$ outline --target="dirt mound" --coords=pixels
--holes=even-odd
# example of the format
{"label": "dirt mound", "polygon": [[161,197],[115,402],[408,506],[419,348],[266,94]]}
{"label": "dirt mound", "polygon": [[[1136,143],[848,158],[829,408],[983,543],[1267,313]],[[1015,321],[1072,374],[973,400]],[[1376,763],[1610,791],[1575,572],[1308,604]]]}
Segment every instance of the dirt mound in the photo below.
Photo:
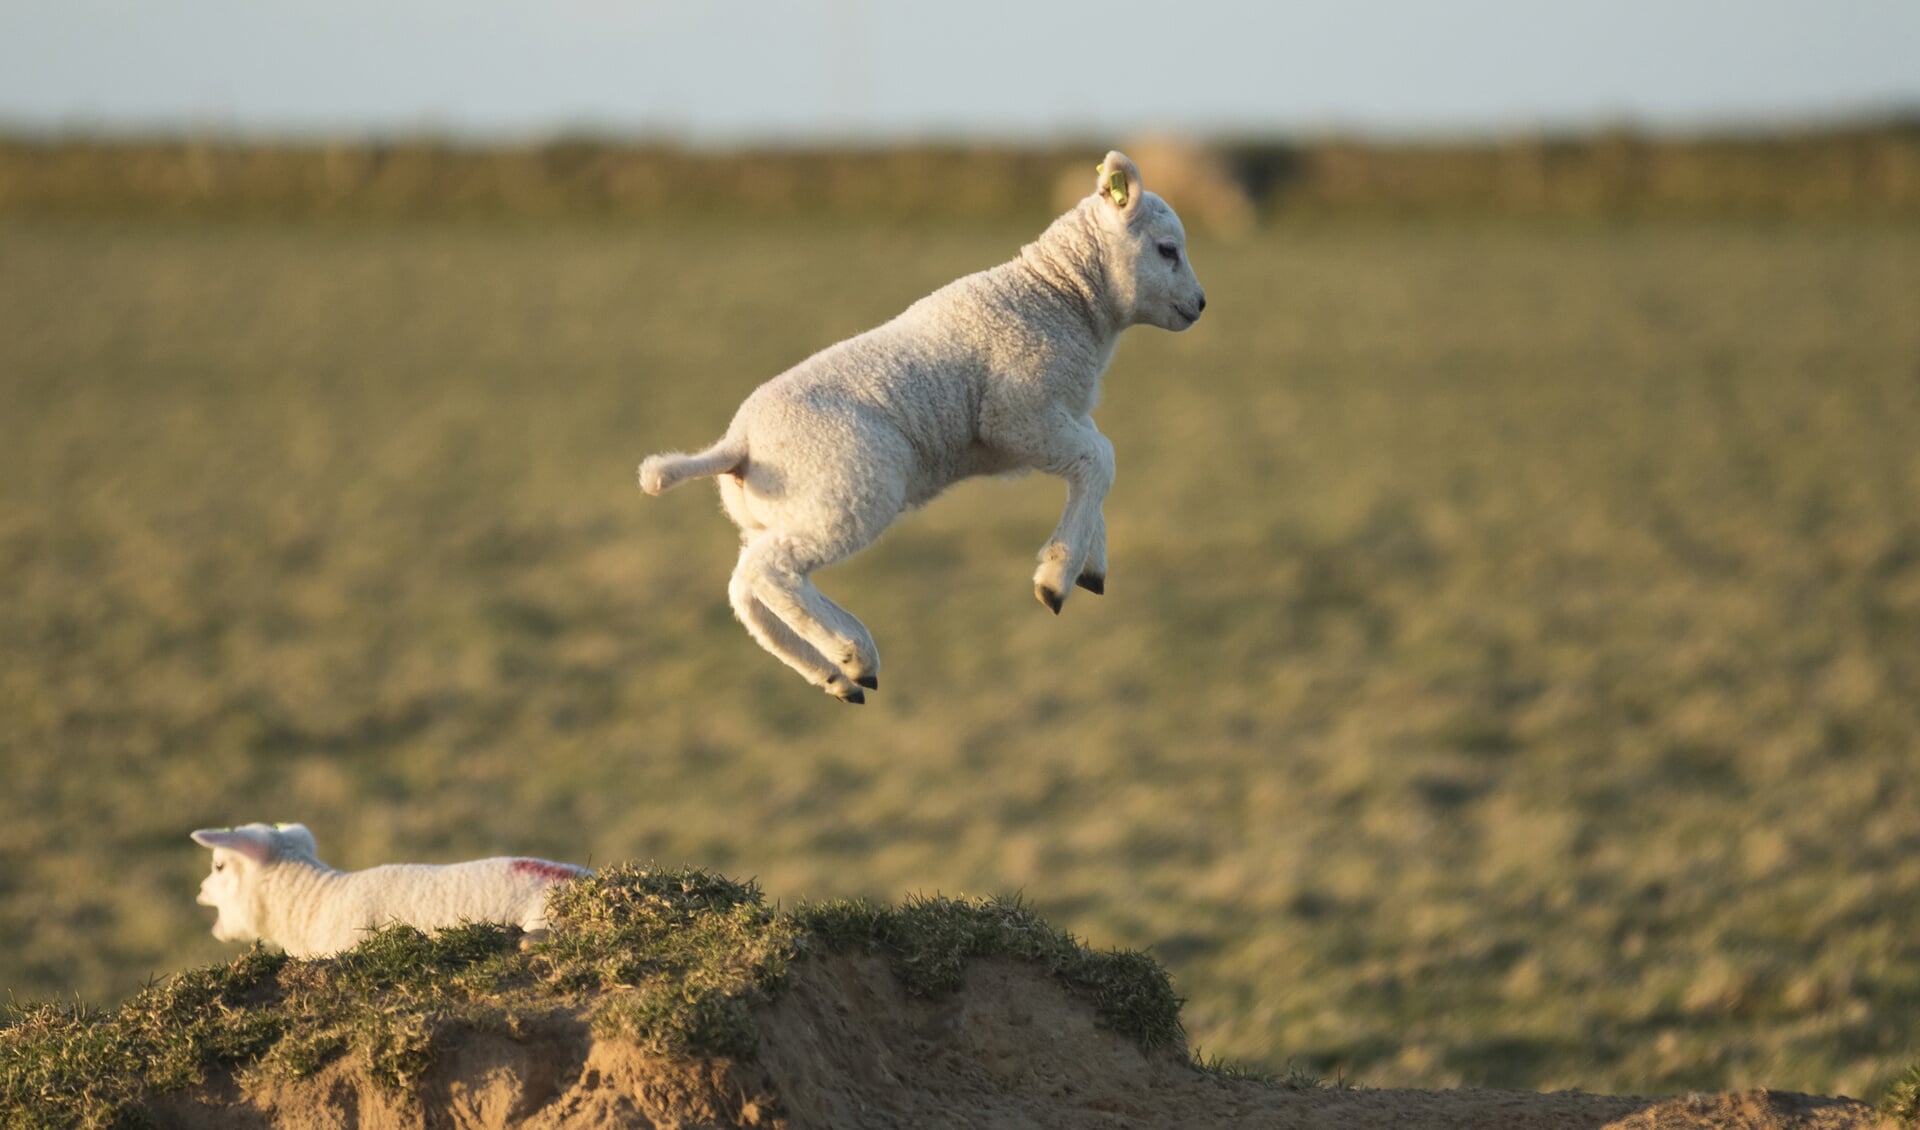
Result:
{"label": "dirt mound", "polygon": [[759,1050],[752,1061],[666,1059],[593,1035],[585,1007],[488,1031],[457,1027],[435,1034],[435,1063],[412,1088],[400,1093],[378,1083],[357,1059],[345,1058],[302,1080],[223,1076],[196,1090],[155,1099],[148,1110],[163,1128],[342,1130],[387,1127],[455,1128],[774,1127],[1356,1127],[1617,1128],[1623,1130],[1870,1127],[1877,1121],[1861,1102],[1758,1091],[1654,1100],[1569,1093],[1299,1089],[1214,1075],[1194,1068],[1181,1047],[1143,1054],[1135,1042],[1098,1024],[1095,1010],[1031,962],[976,961],[958,992],[931,999],[908,994],[885,961],[869,956],[832,956],[805,961],[759,1020]]}
{"label": "dirt mound", "polygon": [[1770,1130],[1787,1127],[1821,1130],[1878,1125],[1866,1107],[1857,1101],[1757,1089],[1719,1094],[1693,1094],[1656,1103],[1608,1125],[1610,1130],[1682,1130],[1686,1128],[1709,1128],[1713,1130]]}
{"label": "dirt mound", "polygon": [[313,1075],[296,1079],[248,1077],[218,1079],[199,1089],[152,1099],[149,1111],[160,1126],[192,1130],[378,1130],[382,1128],[461,1128],[465,1130],[609,1130],[637,1127],[751,1127],[787,1125],[775,1114],[774,1095],[764,1087],[764,1075],[724,1060],[669,1060],[647,1054],[625,1043],[594,1039],[583,1012],[552,1015],[508,1033],[458,1028],[438,1034],[436,1061],[414,1087],[401,1091],[381,1084],[358,1059],[339,1059]]}

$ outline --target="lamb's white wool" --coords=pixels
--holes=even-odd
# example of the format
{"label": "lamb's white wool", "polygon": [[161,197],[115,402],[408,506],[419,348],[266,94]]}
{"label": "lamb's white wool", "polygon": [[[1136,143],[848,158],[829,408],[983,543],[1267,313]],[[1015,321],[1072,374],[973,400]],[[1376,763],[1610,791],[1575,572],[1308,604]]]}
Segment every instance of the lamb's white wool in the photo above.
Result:
{"label": "lamb's white wool", "polygon": [[391,864],[355,872],[337,871],[318,860],[315,838],[304,825],[255,823],[236,828],[198,830],[191,834],[195,841],[213,850],[212,870],[200,887],[197,903],[218,908],[213,934],[222,941],[265,941],[301,958],[328,956],[354,947],[369,931],[398,921],[428,932],[470,921],[519,925],[529,933],[546,927],[546,901],[552,886],[589,873],[573,865],[526,858],[494,858],[448,865]]}
{"label": "lamb's white wool", "polygon": [[1143,191],[1140,172],[1116,150],[1100,164],[1095,190],[1007,263],[957,280],[915,303],[891,322],[825,349],[761,386],[744,401],[722,440],[700,453],[649,456],[638,469],[642,489],[657,495],[691,478],[718,475],[722,504],[742,532],[743,549],[728,592],[735,612],[761,646],[832,695],[857,704],[877,683],[879,656],[865,626],[815,588],[808,574],[869,546],[904,509],[920,506],[961,478],[1039,470],[1067,481],[1067,503],[1034,577],[1036,597],[1057,614],[1074,584],[1102,593],[1108,565],[1102,503],[1115,477],[1112,446],[1091,421],[1103,374],[1122,330],[1139,323],[1182,331],[1198,320],[1207,300],[1189,265],[1182,222],[1159,196]]}

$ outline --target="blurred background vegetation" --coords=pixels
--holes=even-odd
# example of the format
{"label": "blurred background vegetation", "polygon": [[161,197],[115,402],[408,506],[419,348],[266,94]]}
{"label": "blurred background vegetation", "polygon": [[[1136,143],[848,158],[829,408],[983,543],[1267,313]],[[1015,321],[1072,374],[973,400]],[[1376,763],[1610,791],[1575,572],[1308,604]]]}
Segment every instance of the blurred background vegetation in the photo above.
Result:
{"label": "blurred background vegetation", "polygon": [[1870,1096],[1912,1061],[1920,1002],[1920,317],[1920,142],[1911,125],[1677,142],[1622,133],[1469,146],[1312,142],[1139,154],[1147,182],[1190,213],[1209,316],[1185,336],[1139,330],[1121,346],[1098,418],[1118,449],[1109,596],[1078,595],[1057,620],[1030,597],[1031,563],[1064,497],[1049,479],[965,483],[820,582],[874,629],[886,688],[861,710],[835,705],[761,652],[731,619],[724,593],[734,534],[703,487],[646,500],[632,480],[640,456],[711,440],[749,389],[817,348],[883,320],[940,283],[1011,256],[1106,148],[720,152],[574,141],[521,147],[30,139],[0,143],[0,925],[0,988],[108,1004],[155,976],[225,954],[192,896],[206,861],[187,831],[255,819],[307,821],[336,866],[524,852],[599,864],[648,858],[757,877],[773,898],[1021,891],[1045,916],[1098,945],[1149,946],[1172,970],[1202,1051],[1361,1082],[1643,1091],[1758,1085]]}
{"label": "blurred background vegetation", "polygon": [[[958,144],[739,149],[673,146],[579,136],[516,144],[455,143],[433,138],[263,144],[224,137],[0,136],[0,214],[412,215],[641,217],[674,214],[836,215],[924,220],[1047,215],[1067,169],[1073,197],[1087,192],[1085,172],[1105,146]],[[1129,147],[1159,166],[1186,209],[1236,228],[1258,215],[1386,215],[1859,217],[1920,215],[1920,116],[1858,124],[1692,136],[1618,129],[1582,134],[1518,134],[1496,141],[1384,141],[1339,137],[1194,145],[1163,138],[1135,138]]]}

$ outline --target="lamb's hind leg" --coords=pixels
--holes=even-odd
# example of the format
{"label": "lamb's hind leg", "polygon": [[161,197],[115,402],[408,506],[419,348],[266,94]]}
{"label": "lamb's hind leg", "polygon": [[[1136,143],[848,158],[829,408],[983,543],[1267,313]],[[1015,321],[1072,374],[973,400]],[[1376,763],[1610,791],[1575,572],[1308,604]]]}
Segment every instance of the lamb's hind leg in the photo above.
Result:
{"label": "lamb's hind leg", "polygon": [[753,594],[754,584],[748,572],[746,555],[743,550],[741,565],[737,567],[729,586],[729,597],[736,615],[751,635],[764,649],[800,674],[810,683],[847,702],[857,704],[864,703],[864,692],[851,684],[847,676],[815,647],[797,634]]}
{"label": "lamb's hind leg", "polygon": [[[846,551],[835,555],[813,547],[812,542],[785,534],[769,533],[755,537],[743,550],[738,571],[751,586],[752,595],[765,605],[790,631],[835,665],[843,681],[871,689],[876,687],[880,659],[870,634],[857,618],[824,596],[807,576],[814,569],[847,555]],[[821,685],[837,697],[850,698],[833,681]]]}
{"label": "lamb's hind leg", "polygon": [[850,642],[839,658],[839,666],[858,686],[878,690],[879,659],[876,644],[862,622],[819,590],[807,576],[801,580],[808,605],[821,613],[821,619],[840,637]]}

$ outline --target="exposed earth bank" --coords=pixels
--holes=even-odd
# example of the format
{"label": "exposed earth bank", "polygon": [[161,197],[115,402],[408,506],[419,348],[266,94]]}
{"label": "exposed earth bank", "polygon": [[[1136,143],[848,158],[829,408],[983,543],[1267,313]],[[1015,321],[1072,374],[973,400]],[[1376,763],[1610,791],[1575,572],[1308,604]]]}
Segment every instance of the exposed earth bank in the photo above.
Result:
{"label": "exposed earth bank", "polygon": [[1761,1090],[1658,1098],[1552,1093],[1296,1088],[1202,1072],[1176,1047],[1144,1055],[1133,1041],[1097,1025],[1094,1010],[1030,962],[977,961],[959,992],[931,1000],[908,995],[882,959],[828,955],[798,965],[787,988],[759,1019],[759,1052],[752,1062],[664,1059],[592,1034],[585,1007],[522,1020],[497,1031],[456,1028],[436,1035],[435,1065],[404,1093],[384,1088],[352,1056],[295,1081],[219,1076],[195,1090],[152,1099],[149,1112],[161,1126],[229,1130],[267,1126],[301,1130],[392,1127],[605,1129],[639,1127],[992,1127],[1037,1128],[1185,1127],[1520,1128],[1753,1128],[1823,1130],[1881,1125],[1862,1102]]}

